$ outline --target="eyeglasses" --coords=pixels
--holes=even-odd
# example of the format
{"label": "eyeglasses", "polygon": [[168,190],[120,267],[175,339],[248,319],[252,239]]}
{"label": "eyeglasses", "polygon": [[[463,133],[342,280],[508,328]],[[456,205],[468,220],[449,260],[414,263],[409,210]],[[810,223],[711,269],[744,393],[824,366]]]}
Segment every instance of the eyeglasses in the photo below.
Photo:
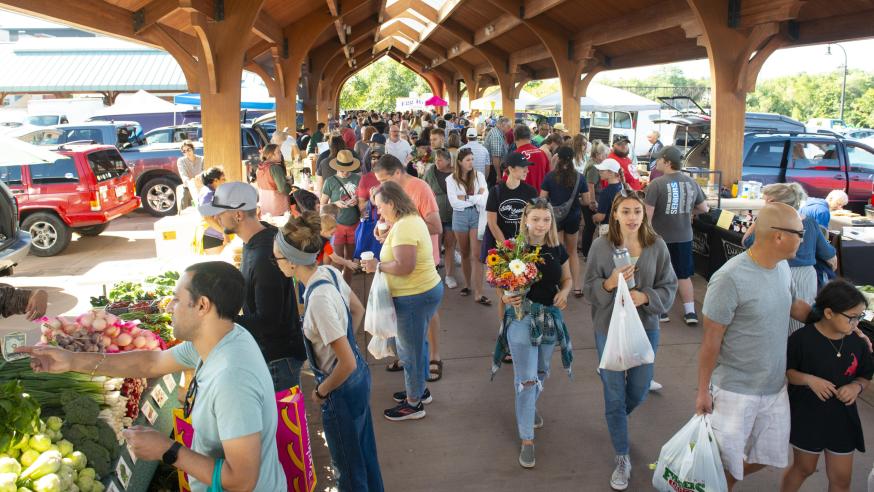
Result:
{"label": "eyeglasses", "polygon": [[204,362],[201,360],[197,367],[192,381],[188,388],[184,399],[183,414],[184,419],[188,419],[190,417],[198,391],[198,387],[197,376]]}
{"label": "eyeglasses", "polygon": [[371,156],[371,160],[376,160],[380,159],[381,156],[379,155],[374,155],[372,154]]}
{"label": "eyeglasses", "polygon": [[856,316],[851,316],[842,312],[838,314],[840,314],[848,319],[848,323],[852,325],[858,325],[865,316],[864,313],[860,314]]}
{"label": "eyeglasses", "polygon": [[803,239],[804,235],[804,230],[798,230],[787,228],[772,226],[771,225],[771,229],[777,230],[794,234],[800,239]]}

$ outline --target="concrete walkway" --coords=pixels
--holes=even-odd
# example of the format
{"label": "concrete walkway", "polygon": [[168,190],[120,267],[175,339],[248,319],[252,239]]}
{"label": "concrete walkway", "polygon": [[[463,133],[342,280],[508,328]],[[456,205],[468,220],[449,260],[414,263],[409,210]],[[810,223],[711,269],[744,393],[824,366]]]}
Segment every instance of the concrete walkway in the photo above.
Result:
{"label": "concrete walkway", "polygon": [[[387,491],[609,491],[609,478],[613,468],[613,454],[603,414],[603,399],[594,346],[589,303],[584,299],[571,298],[565,314],[574,346],[574,381],[568,379],[556,354],[539,406],[546,426],[537,432],[537,467],[527,471],[517,464],[519,444],[515,428],[512,367],[505,365],[492,382],[488,376],[497,328],[497,310],[475,304],[472,299],[459,297],[457,289],[447,291],[441,309],[441,350],[445,365],[444,379],[429,386],[435,399],[424,420],[397,423],[384,420],[381,411],[394,405],[390,394],[403,388],[403,375],[384,371],[385,362],[370,359],[373,378],[372,405],[380,461]],[[64,255],[52,258],[29,257],[16,271],[16,275],[0,280],[20,287],[50,287],[50,315],[79,313],[88,308],[88,297],[100,293],[98,278],[113,270],[122,278],[132,269],[158,273],[162,267],[155,257],[152,227],[154,219],[138,212],[113,222],[107,232],[96,238],[76,238]],[[631,491],[651,490],[652,473],[646,465],[656,460],[661,446],[693,415],[700,328],[685,327],[676,309],[671,313],[674,321],[662,325],[661,345],[657,353],[655,377],[665,388],[651,397],[630,416],[632,471]],[[308,411],[313,453],[319,480],[317,490],[333,489],[328,451],[321,436],[319,411],[310,405]],[[781,472],[767,469],[746,479],[736,491],[776,491]],[[874,393],[868,390],[858,404],[865,430],[874,434]],[[871,458],[857,452],[852,491],[864,491]],[[823,463],[819,472],[808,480],[804,491],[827,490]],[[369,284],[369,275],[355,275],[351,286],[364,301]],[[0,333],[32,327],[16,317],[0,321]],[[311,393],[312,377],[303,377],[305,396]],[[700,304],[704,291],[702,278],[695,279]],[[359,346],[366,347],[363,337]]]}

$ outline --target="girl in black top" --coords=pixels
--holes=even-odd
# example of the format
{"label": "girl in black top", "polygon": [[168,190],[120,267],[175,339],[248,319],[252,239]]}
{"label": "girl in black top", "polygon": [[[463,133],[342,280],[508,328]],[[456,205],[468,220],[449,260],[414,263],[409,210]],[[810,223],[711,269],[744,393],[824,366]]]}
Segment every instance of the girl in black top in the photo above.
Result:
{"label": "girl in black top", "polygon": [[869,384],[874,371],[874,362],[865,342],[853,333],[862,317],[866,304],[865,298],[854,286],[843,280],[837,279],[826,284],[817,296],[807,324],[789,337],[787,364],[788,390],[791,412],[791,427],[790,442],[794,448],[794,462],[784,473],[781,491],[798,491],[808,476],[815,472],[820,454],[825,452],[825,461],[830,490],[850,490],[854,450],[865,451],[862,429],[855,401]]}

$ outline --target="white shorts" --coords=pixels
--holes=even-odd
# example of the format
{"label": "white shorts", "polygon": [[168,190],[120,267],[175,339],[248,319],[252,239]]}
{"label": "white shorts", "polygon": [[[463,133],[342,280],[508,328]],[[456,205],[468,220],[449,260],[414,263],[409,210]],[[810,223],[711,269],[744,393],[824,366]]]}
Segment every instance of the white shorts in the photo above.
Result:
{"label": "white shorts", "polygon": [[771,395],[748,395],[736,393],[719,388],[714,385],[711,391],[713,399],[712,427],[718,444],[724,468],[737,480],[742,480],[744,476],[743,469],[744,462],[766,465],[781,468],[788,466],[789,462],[790,410],[787,390],[785,385],[779,393]]}

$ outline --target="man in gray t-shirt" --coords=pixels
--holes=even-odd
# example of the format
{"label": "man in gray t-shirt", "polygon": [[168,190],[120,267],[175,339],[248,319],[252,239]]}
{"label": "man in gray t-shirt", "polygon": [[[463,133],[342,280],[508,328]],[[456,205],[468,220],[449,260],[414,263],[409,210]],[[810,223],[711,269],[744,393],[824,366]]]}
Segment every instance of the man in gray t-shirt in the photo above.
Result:
{"label": "man in gray t-shirt", "polygon": [[699,355],[699,370],[696,413],[712,413],[712,425],[726,471],[729,489],[746,475],[767,466],[784,467],[788,465],[789,409],[785,379],[789,316],[797,320],[805,320],[811,308],[804,301],[796,300],[791,288],[791,277],[786,260],[794,257],[803,235],[803,226],[797,211],[785,204],[773,203],[761,209],[756,225],[757,234],[753,246],[747,251],[731,259],[712,276],[704,302],[704,335]]}
{"label": "man in gray t-shirt", "polygon": [[[678,293],[684,307],[684,321],[689,325],[696,325],[698,320],[695,310],[693,285],[691,279],[694,272],[694,262],[692,250],[692,215],[709,211],[705,195],[696,181],[689,176],[681,172],[683,154],[677,147],[667,146],[655,155],[656,167],[663,175],[655,179],[647,186],[645,198],[646,210],[654,229],[665,241],[671,256],[672,266],[678,278]],[[668,321],[668,314],[662,314],[661,321]]]}

